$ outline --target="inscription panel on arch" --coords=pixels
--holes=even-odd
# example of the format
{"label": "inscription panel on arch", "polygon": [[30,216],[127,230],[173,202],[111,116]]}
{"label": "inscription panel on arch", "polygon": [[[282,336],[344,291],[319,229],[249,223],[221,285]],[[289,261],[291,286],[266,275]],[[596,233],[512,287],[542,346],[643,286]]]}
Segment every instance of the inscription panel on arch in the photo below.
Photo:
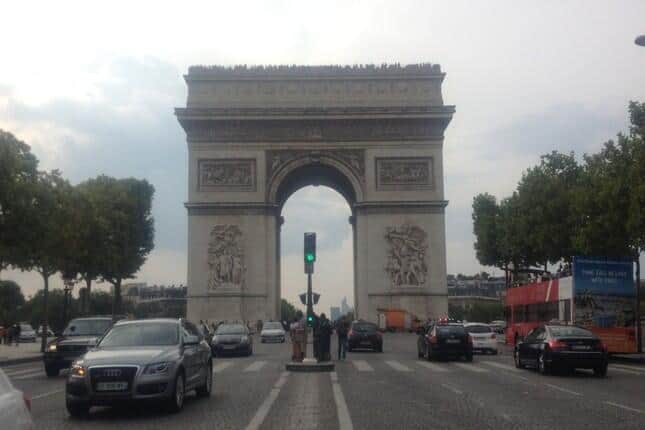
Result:
{"label": "inscription panel on arch", "polygon": [[398,190],[427,188],[430,189],[434,187],[433,157],[394,157],[392,158],[376,158],[376,179],[377,189],[386,190],[390,190],[394,189]]}
{"label": "inscription panel on arch", "polygon": [[198,162],[198,191],[256,191],[256,163],[255,159],[200,159]]}

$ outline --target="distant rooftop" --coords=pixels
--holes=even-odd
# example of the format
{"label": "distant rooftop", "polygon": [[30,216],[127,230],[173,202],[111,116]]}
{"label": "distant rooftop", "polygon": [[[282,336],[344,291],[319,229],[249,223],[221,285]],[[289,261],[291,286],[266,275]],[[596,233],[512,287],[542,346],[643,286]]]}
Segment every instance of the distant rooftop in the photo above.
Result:
{"label": "distant rooftop", "polygon": [[249,65],[241,65],[229,66],[213,65],[209,66],[197,65],[189,67],[189,76],[230,77],[252,77],[269,76],[273,77],[284,76],[335,76],[342,75],[346,76],[381,75],[413,75],[424,74],[441,75],[441,69],[439,64],[426,63],[402,65],[398,63],[390,64],[385,64],[378,65],[371,64],[349,65]]}

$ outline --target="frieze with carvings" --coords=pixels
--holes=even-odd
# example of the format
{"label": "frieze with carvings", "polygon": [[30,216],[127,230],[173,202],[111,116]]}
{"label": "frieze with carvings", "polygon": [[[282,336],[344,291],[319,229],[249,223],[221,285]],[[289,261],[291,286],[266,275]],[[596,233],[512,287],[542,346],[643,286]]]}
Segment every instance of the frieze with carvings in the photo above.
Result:
{"label": "frieze with carvings", "polygon": [[256,176],[255,159],[200,159],[198,163],[198,186],[200,191],[254,191],[256,187]]}
{"label": "frieze with carvings", "polygon": [[219,121],[215,124],[206,123],[202,124],[195,124],[187,129],[188,142],[250,142],[259,141],[263,142],[308,141],[324,141],[423,140],[442,139],[443,128],[432,121],[413,119],[382,119],[380,120],[355,120],[313,121],[309,120],[287,121]]}
{"label": "frieze with carvings", "polygon": [[384,189],[429,188],[433,186],[433,162],[431,157],[411,157],[407,158],[376,158],[377,188]]}
{"label": "frieze with carvings", "polygon": [[210,231],[210,239],[208,247],[208,265],[209,269],[208,290],[216,290],[224,288],[232,288],[239,289],[244,286],[246,270],[244,254],[242,243],[243,234],[239,227],[235,225],[217,225]]}
{"label": "frieze with carvings", "polygon": [[426,232],[420,227],[407,223],[399,226],[387,227],[385,237],[389,248],[387,254],[387,262],[385,270],[389,275],[392,287],[420,287],[425,286],[428,276],[428,268],[426,260],[428,245]]}
{"label": "frieze with carvings", "polygon": [[307,157],[314,159],[318,159],[323,156],[333,158],[345,165],[362,181],[364,181],[365,171],[364,150],[297,150],[267,151],[267,177],[270,178],[286,164],[298,158]]}

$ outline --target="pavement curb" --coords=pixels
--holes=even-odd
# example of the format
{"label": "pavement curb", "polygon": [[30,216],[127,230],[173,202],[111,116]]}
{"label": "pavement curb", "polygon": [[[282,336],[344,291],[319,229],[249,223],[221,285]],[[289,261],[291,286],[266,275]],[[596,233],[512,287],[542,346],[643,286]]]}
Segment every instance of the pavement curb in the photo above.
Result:
{"label": "pavement curb", "polygon": [[12,359],[0,360],[0,366],[6,366],[20,364],[28,363],[33,362],[37,362],[42,360],[42,356],[36,356],[32,357],[24,357]]}

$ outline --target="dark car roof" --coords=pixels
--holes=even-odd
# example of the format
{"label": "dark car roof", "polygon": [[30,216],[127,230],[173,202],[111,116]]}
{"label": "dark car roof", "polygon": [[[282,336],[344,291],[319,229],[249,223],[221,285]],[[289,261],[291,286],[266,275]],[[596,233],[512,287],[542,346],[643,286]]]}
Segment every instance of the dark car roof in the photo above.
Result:
{"label": "dark car roof", "polygon": [[125,325],[145,323],[152,323],[150,324],[159,323],[174,323],[178,324],[182,321],[180,319],[172,318],[152,318],[150,319],[125,320],[123,320],[118,322],[114,325]]}

